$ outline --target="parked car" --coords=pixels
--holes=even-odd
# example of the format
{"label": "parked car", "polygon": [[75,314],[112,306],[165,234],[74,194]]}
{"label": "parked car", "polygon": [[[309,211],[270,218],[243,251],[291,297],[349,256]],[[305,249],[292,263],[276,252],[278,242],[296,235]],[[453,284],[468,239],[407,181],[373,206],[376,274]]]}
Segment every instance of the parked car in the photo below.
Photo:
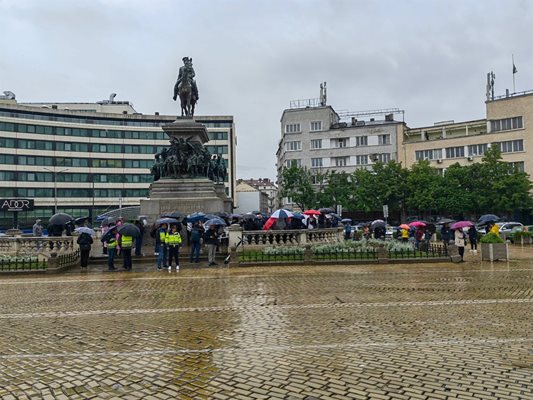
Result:
{"label": "parked car", "polygon": [[522,223],[518,222],[502,222],[495,225],[499,226],[499,229],[500,235],[504,234],[509,235],[513,232],[515,228],[518,228],[518,230],[523,230],[524,227]]}

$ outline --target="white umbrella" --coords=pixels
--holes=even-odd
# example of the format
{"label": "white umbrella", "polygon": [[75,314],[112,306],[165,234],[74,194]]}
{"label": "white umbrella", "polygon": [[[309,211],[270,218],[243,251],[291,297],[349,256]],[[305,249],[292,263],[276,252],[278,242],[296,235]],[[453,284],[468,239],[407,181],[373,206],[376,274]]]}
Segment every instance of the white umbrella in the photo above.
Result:
{"label": "white umbrella", "polygon": [[75,228],[75,232],[81,233],[85,233],[90,235],[91,236],[95,236],[96,234],[96,232],[92,229],[88,227],[82,226],[83,227],[79,227]]}

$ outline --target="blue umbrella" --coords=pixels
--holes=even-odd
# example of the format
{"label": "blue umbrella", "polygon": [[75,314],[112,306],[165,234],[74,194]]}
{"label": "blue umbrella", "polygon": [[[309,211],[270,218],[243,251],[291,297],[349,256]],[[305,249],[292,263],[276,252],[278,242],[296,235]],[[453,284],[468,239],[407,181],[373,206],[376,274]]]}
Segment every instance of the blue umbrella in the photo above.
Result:
{"label": "blue umbrella", "polygon": [[209,220],[219,218],[223,219],[223,218],[217,215],[213,214],[206,214],[204,217],[205,220]]}
{"label": "blue umbrella", "polygon": [[348,218],[345,218],[340,221],[343,223],[352,223],[352,220]]}
{"label": "blue umbrella", "polygon": [[172,224],[176,224],[180,222],[177,220],[178,219],[165,217],[166,218],[161,218],[157,220],[155,224],[158,226],[165,224],[169,225]]}
{"label": "blue umbrella", "polygon": [[92,229],[88,227],[82,226],[83,227],[79,227],[75,228],[75,232],[81,233],[85,233],[91,236],[95,236],[96,234],[96,232]]}
{"label": "blue umbrella", "polygon": [[293,216],[293,213],[287,210],[283,209],[278,209],[280,210],[276,210],[273,214],[272,212],[271,218],[281,218],[281,219],[285,218],[289,218]]}
{"label": "blue umbrella", "polygon": [[217,218],[210,219],[204,223],[204,227],[207,228],[212,225],[223,226],[227,225],[226,224],[224,220],[220,218],[217,217]]}
{"label": "blue umbrella", "polygon": [[187,217],[187,222],[194,222],[206,220],[206,214],[201,212],[194,212],[196,213],[189,214]]}
{"label": "blue umbrella", "polygon": [[501,219],[497,216],[493,214],[485,214],[487,215],[483,215],[479,218],[478,223],[479,225],[483,225],[488,223],[491,222],[496,222],[500,220]]}
{"label": "blue umbrella", "polygon": [[302,214],[298,213],[294,213],[296,214],[293,214],[293,218],[296,218],[302,220],[306,218],[306,216]]}

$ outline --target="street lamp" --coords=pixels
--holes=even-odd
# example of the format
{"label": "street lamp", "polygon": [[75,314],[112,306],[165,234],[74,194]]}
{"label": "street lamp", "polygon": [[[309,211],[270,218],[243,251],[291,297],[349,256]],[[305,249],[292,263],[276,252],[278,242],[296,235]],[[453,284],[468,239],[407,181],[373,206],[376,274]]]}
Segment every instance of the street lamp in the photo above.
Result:
{"label": "street lamp", "polygon": [[57,214],[57,182],[56,175],[59,173],[61,173],[69,170],[69,168],[66,168],[58,171],[54,166],[54,169],[53,170],[45,167],[43,167],[43,169],[54,174],[54,181],[53,179],[54,185],[54,214]]}

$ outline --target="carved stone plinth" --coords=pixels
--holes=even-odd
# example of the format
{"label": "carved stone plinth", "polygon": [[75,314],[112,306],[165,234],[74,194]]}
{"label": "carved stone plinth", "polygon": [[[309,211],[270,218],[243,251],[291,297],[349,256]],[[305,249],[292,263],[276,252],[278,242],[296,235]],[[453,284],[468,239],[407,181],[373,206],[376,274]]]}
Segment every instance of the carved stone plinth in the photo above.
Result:
{"label": "carved stone plinth", "polygon": [[231,198],[227,197],[225,193],[223,184],[216,184],[212,181],[206,178],[184,178],[182,179],[162,179],[152,183],[150,190],[150,199],[145,200],[141,200],[141,215],[147,215],[151,221],[157,220],[162,213],[177,211],[187,214],[200,211],[206,213],[222,212],[232,212],[232,203]]}
{"label": "carved stone plinth", "polygon": [[206,128],[203,124],[196,122],[190,118],[178,118],[177,120],[171,123],[162,126],[162,128],[167,134],[171,138],[181,138],[185,139],[189,138],[190,142],[199,142],[202,144],[206,143],[209,139]]}

